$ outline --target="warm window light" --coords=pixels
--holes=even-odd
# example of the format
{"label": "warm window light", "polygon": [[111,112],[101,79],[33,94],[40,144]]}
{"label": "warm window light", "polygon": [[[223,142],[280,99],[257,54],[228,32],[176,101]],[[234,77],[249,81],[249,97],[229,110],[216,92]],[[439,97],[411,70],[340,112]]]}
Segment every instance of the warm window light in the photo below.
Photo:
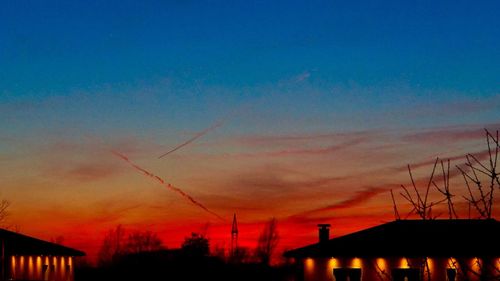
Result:
{"label": "warm window light", "polygon": [[377,266],[379,271],[384,272],[388,271],[387,270],[387,263],[385,259],[381,258],[377,258],[376,261]]}
{"label": "warm window light", "polygon": [[402,268],[406,269],[410,268],[408,259],[403,257],[402,259],[401,257],[400,264],[400,268]]}
{"label": "warm window light", "polygon": [[[42,258],[39,256],[37,256],[36,261],[36,267],[35,271],[38,276],[40,277],[42,272]],[[41,277],[40,279],[42,279]]]}
{"label": "warm window light", "polygon": [[471,264],[472,262],[471,267],[474,272],[479,273],[481,272],[481,268],[482,262],[481,264],[481,259],[480,259],[477,257],[476,257],[472,259]]}
{"label": "warm window light", "polygon": [[328,267],[327,271],[329,275],[330,274],[334,271],[332,270],[339,267],[339,263],[338,260],[332,257],[333,258],[329,259],[328,263]]}
{"label": "warm window light", "polygon": [[12,256],[11,259],[11,264],[13,278],[15,276],[16,268],[16,257]]}
{"label": "warm window light", "polygon": [[351,267],[354,268],[361,268],[362,266],[362,262],[360,258],[353,258],[351,262]]}
{"label": "warm window light", "polygon": [[65,257],[61,257],[60,260],[61,265],[60,270],[63,271],[61,274],[67,274],[68,271],[66,265],[65,261]]}
{"label": "warm window light", "polygon": [[314,259],[311,258],[307,258],[305,261],[306,270],[311,271],[315,270],[314,269]]}
{"label": "warm window light", "polygon": [[434,269],[434,263],[433,259],[429,258],[427,258],[427,263],[429,271],[430,272],[432,273]]}
{"label": "warm window light", "polygon": [[29,256],[28,259],[28,275],[30,279],[32,279],[34,275],[34,265],[32,256]]}
{"label": "warm window light", "polygon": [[448,259],[448,264],[447,268],[454,269],[458,269],[458,265],[459,265],[457,260],[454,258],[452,257]]}

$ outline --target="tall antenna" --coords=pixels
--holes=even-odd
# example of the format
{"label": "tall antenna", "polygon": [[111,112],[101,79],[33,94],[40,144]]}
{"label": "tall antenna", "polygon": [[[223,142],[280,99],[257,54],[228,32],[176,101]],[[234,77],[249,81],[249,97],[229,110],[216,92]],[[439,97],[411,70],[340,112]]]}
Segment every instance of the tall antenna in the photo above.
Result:
{"label": "tall antenna", "polygon": [[237,225],[236,214],[234,214],[233,219],[231,233],[231,257],[233,257],[236,250],[238,246],[237,244],[238,240],[238,229]]}

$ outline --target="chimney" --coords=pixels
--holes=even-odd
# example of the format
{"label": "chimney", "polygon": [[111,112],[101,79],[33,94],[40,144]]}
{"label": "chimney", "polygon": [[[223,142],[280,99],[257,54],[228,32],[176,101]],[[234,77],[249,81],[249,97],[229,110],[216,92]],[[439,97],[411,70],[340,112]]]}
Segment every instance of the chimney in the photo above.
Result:
{"label": "chimney", "polygon": [[329,229],[331,225],[329,224],[318,224],[319,232],[319,242],[320,244],[324,244],[324,243],[329,241]]}

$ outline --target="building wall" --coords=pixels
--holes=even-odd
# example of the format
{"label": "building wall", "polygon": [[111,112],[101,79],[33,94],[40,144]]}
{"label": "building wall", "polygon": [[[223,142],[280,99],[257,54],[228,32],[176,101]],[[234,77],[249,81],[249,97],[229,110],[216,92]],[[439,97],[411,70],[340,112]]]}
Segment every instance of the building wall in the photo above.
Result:
{"label": "building wall", "polygon": [[336,280],[333,273],[336,268],[357,268],[361,269],[361,281],[376,280],[385,281],[393,280],[392,270],[397,268],[404,269],[415,268],[419,270],[420,274],[420,280],[435,280],[444,281],[448,280],[447,275],[447,269],[454,269],[457,275],[455,281],[466,280],[473,281],[478,280],[481,273],[500,277],[500,258],[487,259],[473,258],[456,259],[454,258],[427,258],[427,262],[424,258],[387,258],[382,257],[378,258],[307,258],[301,261],[303,268],[303,281],[344,281],[342,280]]}
{"label": "building wall", "polygon": [[63,281],[74,281],[73,257],[55,256],[10,256],[10,270],[8,274],[12,280],[40,280]]}

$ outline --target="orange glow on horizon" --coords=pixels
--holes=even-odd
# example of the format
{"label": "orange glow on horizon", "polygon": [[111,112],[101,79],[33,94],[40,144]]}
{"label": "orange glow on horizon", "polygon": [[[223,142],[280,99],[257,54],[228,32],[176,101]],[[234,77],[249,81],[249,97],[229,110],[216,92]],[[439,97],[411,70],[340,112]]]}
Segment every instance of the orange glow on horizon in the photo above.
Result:
{"label": "orange glow on horizon", "polygon": [[[204,225],[210,225],[208,232],[211,247],[224,247],[227,253],[231,240],[230,227],[232,215],[236,213],[239,225],[238,246],[254,249],[264,224],[269,217],[276,217],[281,238],[275,255],[281,258],[282,251],[302,247],[317,242],[317,223],[330,223],[332,236],[337,237],[394,220],[393,208],[389,191],[409,182],[406,163],[415,167],[415,179],[420,187],[420,181],[428,179],[427,170],[432,167],[434,155],[457,157],[484,147],[482,131],[477,136],[469,125],[463,128],[468,138],[458,138],[455,148],[445,152],[439,142],[435,146],[418,138],[412,139],[413,134],[437,139],[438,131],[433,128],[425,128],[386,132],[371,130],[356,132],[314,132],[316,128],[294,127],[292,135],[286,130],[253,132],[249,134],[221,135],[204,144],[199,143],[191,149],[158,161],[150,157],[169,146],[159,135],[143,138],[126,130],[104,136],[80,137],[47,134],[45,139],[27,138],[22,145],[14,145],[15,141],[0,140],[1,144],[10,147],[3,160],[7,167],[4,172],[8,179],[1,195],[12,202],[10,219],[13,224],[21,226],[26,235],[48,241],[55,235],[65,237],[64,245],[86,252],[88,261],[95,264],[105,233],[121,224],[127,231],[146,230],[156,233],[168,249],[180,248],[185,237],[194,232],[201,232]],[[395,195],[402,215],[408,212],[408,208],[396,190]],[[361,178],[358,172],[360,159],[366,162],[364,167],[369,167]],[[402,146],[397,136],[404,137],[404,143],[416,142],[414,146]],[[221,221],[205,210],[203,206],[226,219]],[[374,149],[391,140],[393,135],[397,141],[380,149]],[[178,184],[183,190],[172,189],[168,182]],[[453,176],[450,183],[462,182],[462,178]],[[109,149],[122,151],[127,155],[109,153]],[[466,209],[457,210],[459,217],[465,217]],[[496,208],[491,216],[500,217],[500,208]],[[191,194],[202,206],[185,197]],[[438,195],[431,192],[429,200],[434,201]],[[43,174],[46,179],[40,181],[35,175]],[[463,191],[457,190],[456,198],[460,198]],[[436,206],[435,213],[441,213],[441,206]],[[345,266],[350,266],[350,260],[345,260]],[[134,160],[132,169],[128,160]],[[449,131],[461,130],[457,126]],[[33,157],[17,157],[18,154]],[[20,148],[30,148],[26,152]]]}

